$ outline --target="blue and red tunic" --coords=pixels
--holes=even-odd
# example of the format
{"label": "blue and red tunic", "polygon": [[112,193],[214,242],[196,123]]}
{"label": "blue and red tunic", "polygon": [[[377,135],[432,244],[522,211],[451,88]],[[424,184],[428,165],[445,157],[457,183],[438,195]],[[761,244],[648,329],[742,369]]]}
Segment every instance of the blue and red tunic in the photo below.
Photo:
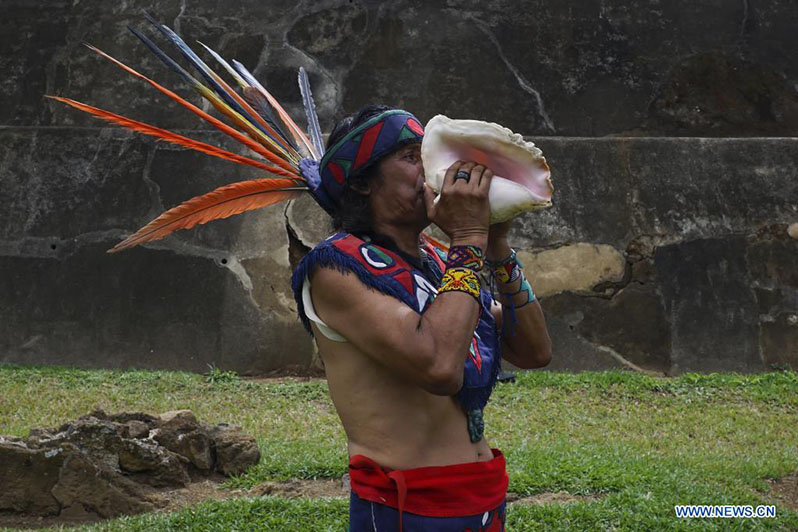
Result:
{"label": "blue and red tunic", "polygon": [[[301,261],[292,276],[292,285],[300,319],[307,330],[312,334],[310,323],[304,309],[302,287],[305,279],[316,266],[333,267],[343,272],[352,272],[367,286],[398,299],[422,315],[427,310],[434,299],[445,267],[446,252],[424,238],[421,248],[423,255],[421,263],[417,266],[412,265],[399,251],[376,245],[367,237],[363,239],[350,233],[338,232],[313,248]],[[470,348],[465,365],[463,386],[456,397],[469,418],[471,439],[478,442],[482,434],[482,410],[486,405],[496,381],[501,365],[501,346],[499,332],[490,310],[493,299],[490,293],[483,288],[481,292],[481,309],[479,321],[474,331]]]}

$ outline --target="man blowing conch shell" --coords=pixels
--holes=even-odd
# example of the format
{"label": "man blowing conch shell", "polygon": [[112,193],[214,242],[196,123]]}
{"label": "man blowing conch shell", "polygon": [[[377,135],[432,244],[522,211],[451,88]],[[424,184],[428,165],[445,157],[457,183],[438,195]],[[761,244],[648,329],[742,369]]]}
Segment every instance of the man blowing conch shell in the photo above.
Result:
{"label": "man blowing conch shell", "polygon": [[[316,340],[325,368],[332,399],[347,434],[351,476],[350,530],[504,530],[507,477],[503,453],[491,448],[483,434],[482,413],[498,374],[501,357],[521,368],[543,367],[551,360],[551,345],[542,311],[506,238],[512,221],[490,225],[491,209],[488,193],[494,173],[489,167],[466,160],[454,161],[445,172],[438,195],[426,182],[420,149],[425,130],[411,113],[382,106],[369,106],[336,124],[318,169],[336,207],[332,222],[338,232],[307,253],[292,277],[300,318]],[[452,239],[448,252],[421,232],[433,221]],[[494,277],[498,294],[495,301],[477,277],[481,271]],[[503,322],[512,314],[513,328]]]}
{"label": "man blowing conch shell", "polygon": [[[114,253],[166,237],[173,232],[310,194],[332,217],[338,232],[308,252],[292,275],[292,285],[300,319],[316,339],[326,371],[331,395],[348,437],[351,485],[350,530],[498,531],[504,528],[507,479],[504,456],[484,439],[483,413],[499,371],[502,357],[522,368],[545,367],[552,354],[542,310],[507,239],[511,219],[524,211],[549,206],[552,191],[545,159],[537,148],[502,126],[476,121],[452,121],[438,116],[428,123],[428,134],[411,112],[373,105],[338,123],[324,146],[307,73],[300,67],[298,80],[308,123],[308,136],[240,62],[230,63],[203,45],[242,88],[239,94],[204,63],[174,31],[146,15],[155,28],[199,71],[207,85],[193,77],[146,36],[131,27],[131,31],[171,70],[177,73],[229,121],[229,125],[90,44],[92,50],[148,84],[250,150],[246,156],[61,96],[50,97],[110,122],[185,147],[269,173],[265,177],[228,184],[171,208],[107,251]],[[451,238],[449,249],[421,233],[432,221]],[[498,302],[482,285],[478,273],[488,273],[498,292]]]}

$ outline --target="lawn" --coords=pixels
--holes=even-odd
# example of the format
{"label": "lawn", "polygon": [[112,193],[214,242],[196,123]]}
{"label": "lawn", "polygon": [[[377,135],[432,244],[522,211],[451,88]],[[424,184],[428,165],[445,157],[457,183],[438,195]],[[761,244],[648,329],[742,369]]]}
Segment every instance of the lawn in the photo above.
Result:
{"label": "lawn", "polygon": [[[486,412],[486,435],[490,444],[503,450],[507,458],[511,492],[523,497],[564,492],[576,496],[571,500],[554,499],[548,504],[512,503],[508,510],[508,530],[798,530],[798,513],[775,499],[768,479],[778,479],[798,471],[798,372],[782,371],[754,375],[712,374],[663,379],[627,372],[574,373],[525,372],[513,383],[499,385]],[[249,488],[267,480],[337,478],[346,472],[345,438],[332,406],[324,379],[247,380],[215,369],[206,376],[179,372],[82,370],[46,367],[34,368],[0,365],[0,435],[25,435],[31,427],[56,425],[100,407],[110,412],[140,410],[154,413],[189,407],[202,421],[236,423],[258,439],[264,458],[258,466],[227,483],[228,488]],[[289,499],[271,496],[208,502],[168,515],[153,514],[113,520],[83,530],[346,530],[348,502],[344,499]],[[775,504],[777,517],[769,519],[676,519],[674,504]]]}

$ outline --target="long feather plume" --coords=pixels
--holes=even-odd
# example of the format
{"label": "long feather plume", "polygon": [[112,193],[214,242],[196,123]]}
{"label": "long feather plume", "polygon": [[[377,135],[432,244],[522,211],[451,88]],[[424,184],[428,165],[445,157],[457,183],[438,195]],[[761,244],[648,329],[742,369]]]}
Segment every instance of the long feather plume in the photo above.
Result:
{"label": "long feather plume", "polygon": [[258,209],[272,204],[298,197],[309,189],[305,187],[298,187],[295,181],[288,179],[273,178],[246,181],[223,186],[203,195],[191,199],[165,212],[135,233],[106,252],[113,253],[147,242],[160,239],[177,230],[190,228],[217,219],[226,218],[250,210]]}
{"label": "long feather plume", "polygon": [[307,137],[285,111],[279,103],[257,80],[240,62],[233,60],[233,64],[238,71],[248,83],[260,91],[262,95],[266,97],[271,106],[276,110],[281,119],[286,125],[291,132],[297,143],[303,145],[306,149],[311,157],[318,160],[322,157],[314,151],[315,150]]}
{"label": "long feather plume", "polygon": [[[231,89],[231,94],[222,99],[185,70],[148,38],[136,29],[129,26],[128,29],[152,51],[167,67],[177,73],[194,89],[210,102],[221,112],[227,116],[243,129],[252,137],[266,146],[279,155],[294,162],[298,162],[298,155],[294,150],[283,145],[279,136],[268,124],[264,122],[256,112]],[[230,106],[225,102],[240,99],[240,104],[234,101],[234,106]],[[216,92],[224,94],[224,88],[220,87]]]}
{"label": "long feather plume", "polygon": [[308,126],[308,131],[310,135],[310,139],[319,155],[323,155],[324,149],[321,130],[315,105],[313,98],[307,73],[303,67],[299,67],[298,79],[299,85],[307,118]]}
{"label": "long feather plume", "polygon": [[280,166],[285,169],[274,173],[288,177],[304,180],[298,173],[297,168],[269,151],[262,145],[206,113],[170,90],[166,88],[93,46],[86,43],[86,46],[100,55],[108,59],[124,70],[145,81],[181,105],[208,122],[218,129],[245,145],[274,164]]}
{"label": "long feather plume", "polygon": [[[247,86],[242,91],[243,97],[262,118],[268,122],[278,131],[283,135],[285,135],[285,133],[272,112],[270,104],[258,89],[254,87]],[[285,141],[296,151],[299,152],[299,149],[294,141],[289,136],[284,136]]]}
{"label": "long feather plume", "polygon": [[199,141],[184,136],[167,130],[138,121],[73,100],[61,97],[45,95],[45,97],[65,103],[73,107],[120,126],[155,137],[162,140],[244,165],[248,165],[274,173],[278,173],[280,169],[256,160],[230,152],[221,148]]}
{"label": "long feather plume", "polygon": [[[236,92],[202,60],[180,36],[167,26],[160,23],[145,11],[144,15],[180,52],[200,73],[205,79],[213,90],[234,110],[247,120],[256,120],[260,118]],[[272,130],[269,136],[277,134]]]}
{"label": "long feather plume", "polygon": [[222,65],[225,69],[235,80],[239,85],[242,88],[250,86],[232,66],[219,54],[209,47],[203,43],[199,41],[197,41],[214,59]]}
{"label": "long feather plume", "polygon": [[298,153],[299,149],[294,141],[287,135],[274,116],[269,105],[255,104],[251,95],[254,93],[260,95],[257,89],[251,86],[228,62],[212,49],[200,41],[196,41],[218,62],[219,62],[232,77],[236,80],[243,92],[243,97],[264,120],[279,133],[283,140]]}
{"label": "long feather plume", "polygon": [[217,81],[218,76],[214,76],[212,71],[204,62],[183,40],[183,39],[167,26],[162,24],[146,11],[144,11],[144,15],[147,19],[163,36],[173,44],[184,57],[187,60],[195,67],[206,80],[214,91],[239,113],[244,111],[236,108],[238,104],[233,99],[230,94],[221,87]]}
{"label": "long feather plume", "polygon": [[[241,96],[220,77],[215,72],[211,71],[218,81],[230,94],[236,101],[258,120],[285,146],[292,150],[292,154],[298,157],[298,149],[293,141],[286,136],[284,131],[277,124],[273,119],[269,119],[265,117],[252,106],[248,99]],[[201,42],[196,41],[215,57],[219,60],[224,61],[218,54]],[[234,71],[230,65],[225,62],[222,64],[228,69]],[[245,81],[239,75],[235,79]]]}

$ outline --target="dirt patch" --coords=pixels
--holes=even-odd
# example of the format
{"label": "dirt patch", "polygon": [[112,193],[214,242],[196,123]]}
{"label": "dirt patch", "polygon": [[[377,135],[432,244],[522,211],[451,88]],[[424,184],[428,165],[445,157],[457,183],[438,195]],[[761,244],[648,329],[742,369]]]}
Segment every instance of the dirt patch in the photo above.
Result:
{"label": "dirt patch", "polygon": [[225,480],[223,477],[216,480],[206,479],[198,482],[194,482],[183,488],[160,493],[161,496],[168,501],[165,507],[157,511],[157,513],[169,513],[210,500],[222,500],[250,496],[250,493],[246,490],[230,490],[221,488],[221,482]]}
{"label": "dirt patch", "polygon": [[0,528],[25,529],[34,529],[54,527],[58,526],[67,527],[73,527],[103,521],[99,518],[84,518],[86,517],[70,518],[64,516],[46,517],[26,516],[4,512],[0,512]]}
{"label": "dirt patch", "polygon": [[606,495],[575,495],[565,492],[544,492],[546,493],[537,494],[533,496],[525,497],[512,493],[507,493],[507,502],[510,504],[534,505],[567,504],[577,502],[591,502],[599,500]]}
{"label": "dirt patch", "polygon": [[[175,512],[187,507],[194,506],[205,501],[224,500],[242,497],[258,497],[271,495],[289,498],[305,497],[310,498],[333,497],[347,497],[349,492],[340,479],[299,480],[295,478],[285,482],[264,482],[249,490],[238,489],[234,490],[223,489],[220,484],[226,479],[221,475],[216,475],[212,478],[195,481],[183,488],[159,490],[156,494],[166,501],[166,505],[153,513],[161,514]],[[29,516],[0,512],[0,528],[36,529],[59,526],[70,527],[99,522],[103,520],[84,513],[78,516],[65,515],[50,517]]]}
{"label": "dirt patch", "polygon": [[780,479],[768,481],[771,486],[770,497],[779,503],[794,510],[798,510],[798,471],[795,472]]}
{"label": "dirt patch", "polygon": [[289,498],[306,497],[310,498],[329,497],[345,497],[349,495],[349,491],[344,485],[341,480],[331,479],[305,480],[294,479],[284,482],[265,482],[258,485],[250,490],[250,495],[255,496],[274,495]]}
{"label": "dirt patch", "polygon": [[[185,488],[159,490],[156,493],[165,504],[162,508],[156,509],[154,513],[169,513],[210,500],[221,500],[254,495],[246,490],[229,490],[221,488],[221,484],[226,478],[221,475],[216,475],[215,478],[198,480],[188,484]],[[55,526],[74,527],[103,521],[103,519],[83,511],[78,515],[71,515],[63,513],[58,516],[45,517],[29,516],[13,513],[0,512],[0,528],[36,529]]]}

